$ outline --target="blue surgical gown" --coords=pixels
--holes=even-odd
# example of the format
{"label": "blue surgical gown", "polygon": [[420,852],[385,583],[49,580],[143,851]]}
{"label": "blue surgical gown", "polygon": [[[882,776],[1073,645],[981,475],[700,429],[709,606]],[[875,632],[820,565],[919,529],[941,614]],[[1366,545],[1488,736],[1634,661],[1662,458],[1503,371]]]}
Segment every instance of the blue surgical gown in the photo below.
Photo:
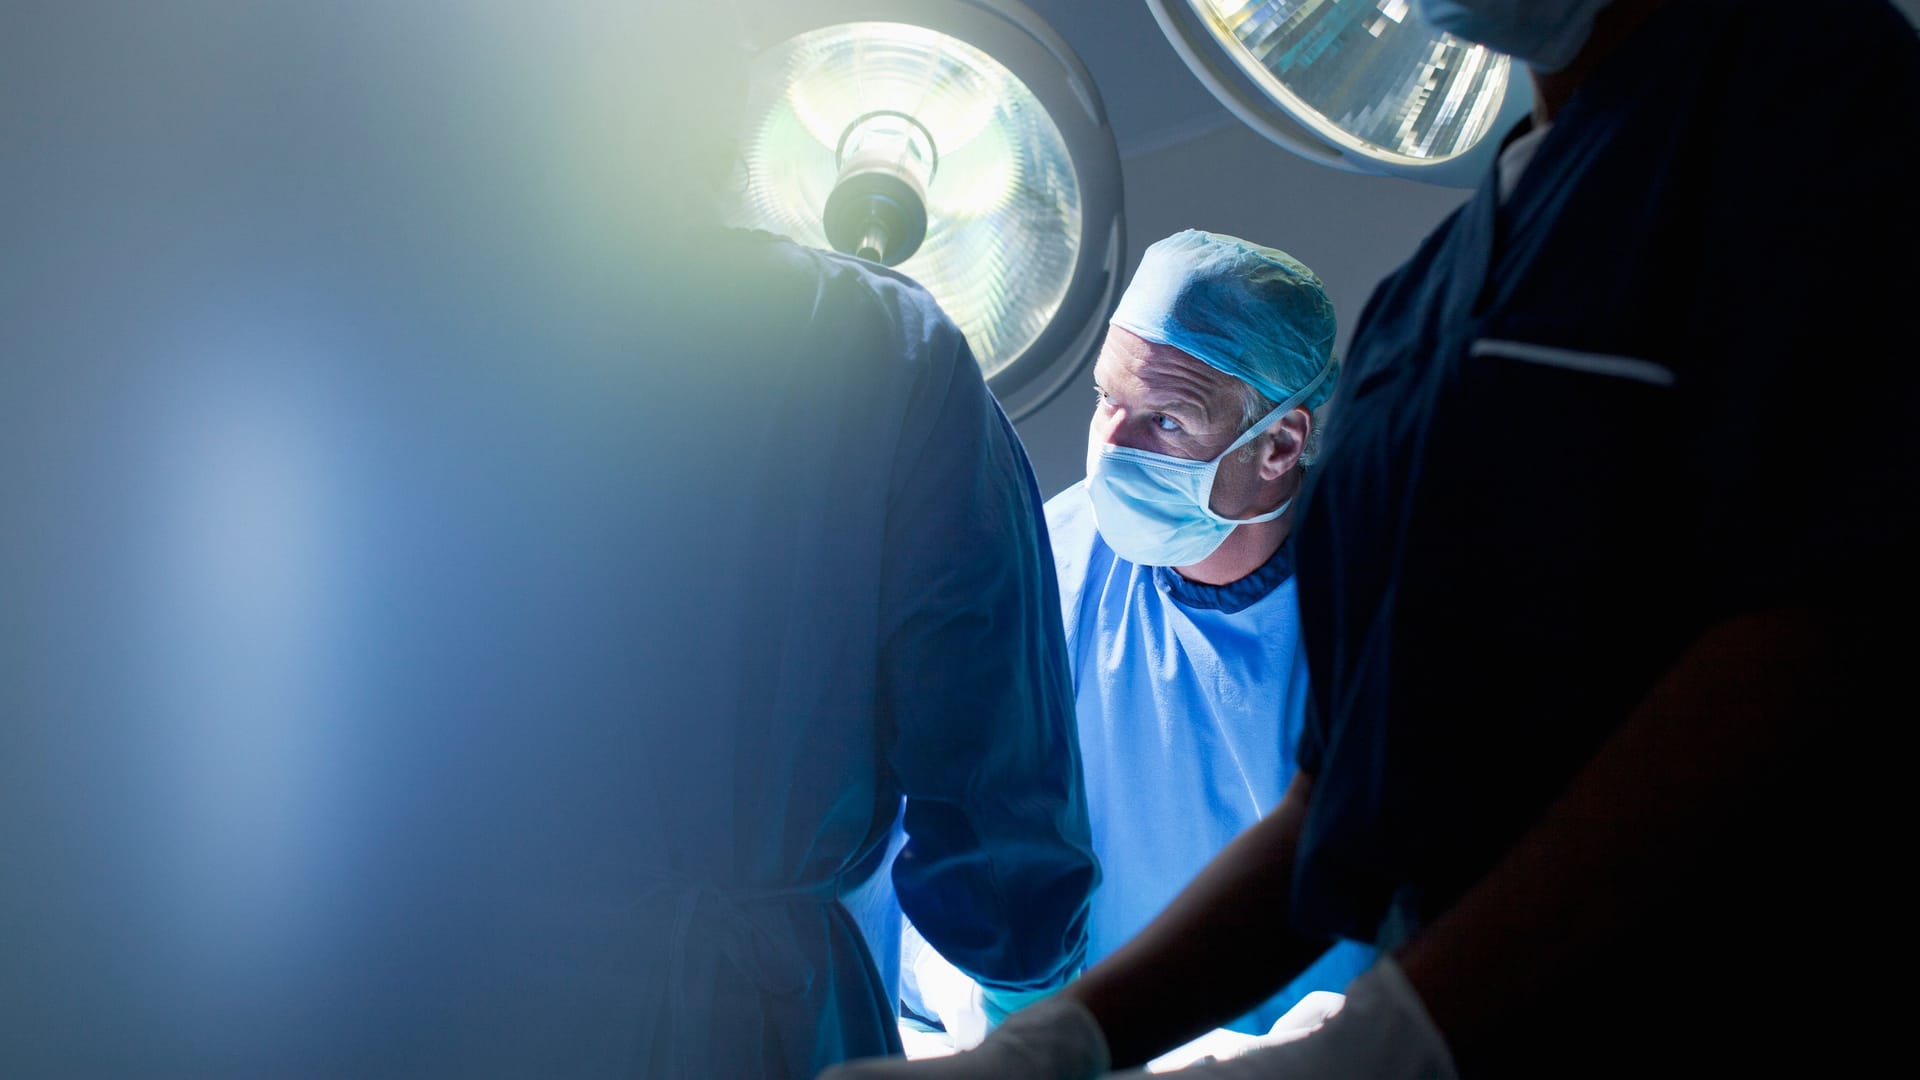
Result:
{"label": "blue surgical gown", "polygon": [[[1225,845],[1274,807],[1292,778],[1307,689],[1306,660],[1302,652],[1291,548],[1284,544],[1262,568],[1224,587],[1188,581],[1170,569],[1138,566],[1120,558],[1100,539],[1083,480],[1048,500],[1046,512],[1061,584],[1094,842],[1105,876],[1091,908],[1089,962],[1097,962],[1137,934]],[[1354,942],[1339,942],[1294,981],[1228,1027],[1260,1034],[1309,990],[1339,990],[1373,959],[1373,949]]]}

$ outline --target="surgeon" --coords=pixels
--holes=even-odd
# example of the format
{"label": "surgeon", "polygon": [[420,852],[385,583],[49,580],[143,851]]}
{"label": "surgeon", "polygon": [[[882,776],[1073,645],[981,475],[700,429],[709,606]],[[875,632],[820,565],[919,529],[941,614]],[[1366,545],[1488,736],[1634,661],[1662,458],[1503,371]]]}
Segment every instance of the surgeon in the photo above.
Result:
{"label": "surgeon", "polygon": [[[1274,807],[1292,776],[1307,695],[1290,536],[1294,506],[1318,432],[1313,411],[1330,397],[1336,382],[1334,310],[1316,274],[1282,251],[1223,234],[1186,229],[1148,247],[1116,310],[1093,372],[1096,398],[1090,427],[1086,477],[1050,500],[1046,508],[1074,672],[1079,739],[1086,771],[1094,845],[1106,877],[1091,906],[1089,960],[1098,961],[1132,938],[1228,842]],[[1369,947],[1341,942],[1285,988],[1223,1026],[1250,1035],[1263,1034],[1309,991],[1339,990],[1373,958]],[[949,1005],[941,1019],[951,1032],[983,1029]],[[989,1023],[1003,1018],[1004,1005],[989,994],[981,998]]]}
{"label": "surgeon", "polygon": [[745,78],[726,6],[559,2],[256,4],[200,2],[131,7],[83,2],[10,9],[0,43],[0,124],[7,134],[0,362],[0,718],[0,1076],[805,1078],[842,1058],[900,1050],[895,1007],[849,909],[905,810],[892,883],[922,931],[972,977],[1015,993],[1055,988],[1083,964],[1087,900],[1096,883],[1052,556],[1032,469],[960,331],[923,288],[877,264],[718,224]]}
{"label": "surgeon", "polygon": [[1529,69],[1536,102],[1470,198],[1376,289],[1355,329],[1324,467],[1308,483],[1296,539],[1311,700],[1293,783],[1277,808],[1217,857],[1152,925],[1060,993],[1015,1014],[976,1049],[936,1061],[859,1065],[833,1078],[1089,1077],[1139,1064],[1288,981],[1313,953],[1297,929],[1365,934],[1383,951],[1317,1031],[1230,1061],[1193,1066],[1193,1079],[1874,1075],[1911,1050],[1909,1008],[1883,979],[1909,968],[1904,932],[1868,948],[1853,940],[1904,888],[1912,759],[1892,750],[1885,703],[1910,698],[1919,524],[1920,372],[1907,348],[1920,245],[1920,159],[1886,149],[1920,143],[1920,44],[1910,23],[1881,0],[1838,0],[1817,10],[1782,0],[1424,0],[1421,14],[1436,27],[1509,53]]}

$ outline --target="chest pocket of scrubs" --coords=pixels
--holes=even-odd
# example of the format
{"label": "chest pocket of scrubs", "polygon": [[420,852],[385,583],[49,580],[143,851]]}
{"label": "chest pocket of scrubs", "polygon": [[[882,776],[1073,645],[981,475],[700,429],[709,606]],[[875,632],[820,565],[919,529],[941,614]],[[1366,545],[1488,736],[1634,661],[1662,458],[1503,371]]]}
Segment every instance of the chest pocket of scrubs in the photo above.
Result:
{"label": "chest pocket of scrubs", "polygon": [[[1410,492],[1401,570],[1394,582],[1394,659],[1382,695],[1392,731],[1378,767],[1412,878],[1435,899],[1451,897],[1512,842],[1537,809],[1558,791],[1637,695],[1668,643],[1652,641],[1638,619],[1650,590],[1671,590],[1674,520],[1644,501],[1644,492],[1668,488],[1656,472],[1671,455],[1677,382],[1670,371],[1639,358],[1601,355],[1548,344],[1485,335],[1437,358],[1428,383],[1425,440],[1418,447],[1418,483]],[[1456,717],[1470,703],[1464,722],[1432,723],[1436,716]],[[1508,767],[1514,759],[1532,763],[1523,775]],[[1592,339],[1592,334],[1568,332],[1560,340]]]}
{"label": "chest pocket of scrubs", "polygon": [[[1671,412],[1676,378],[1671,368],[1638,357],[1591,352],[1526,341],[1483,337],[1468,345],[1451,403],[1437,414],[1430,461],[1447,469],[1446,478],[1428,477],[1455,491],[1460,507],[1476,519],[1459,523],[1467,535],[1485,536],[1493,550],[1464,554],[1501,580],[1520,612],[1543,603],[1598,603],[1604,609],[1607,596],[1589,594],[1588,585],[1616,578],[1621,585],[1648,584],[1648,566],[1627,570],[1640,561],[1670,560],[1676,548],[1659,540],[1662,524],[1678,524],[1650,503],[1665,486],[1659,475],[1673,465]],[[1543,611],[1540,625],[1561,621]],[[1498,551],[1501,566],[1484,561]]]}
{"label": "chest pocket of scrubs", "polygon": [[[1674,553],[1661,531],[1675,522],[1647,499],[1668,485],[1657,481],[1674,457],[1672,412],[1676,379],[1671,369],[1645,359],[1488,336],[1473,340],[1445,388],[1428,435],[1420,498],[1421,547],[1453,562],[1443,570],[1512,605],[1519,619],[1540,604],[1604,602],[1588,590],[1610,578],[1645,585],[1644,564]],[[1566,622],[1543,612],[1536,626]]]}
{"label": "chest pocket of scrubs", "polygon": [[[1402,651],[1402,670],[1421,700],[1506,702],[1507,715],[1447,737],[1486,742],[1476,747],[1451,746],[1455,760],[1506,761],[1518,752],[1575,763],[1628,700],[1622,700],[1668,644],[1651,641],[1636,616],[1648,595],[1664,595],[1676,587],[1676,553],[1689,548],[1690,523],[1663,493],[1676,488],[1664,476],[1676,459],[1678,381],[1673,370],[1644,359],[1487,335],[1469,343],[1440,389],[1428,435],[1398,605],[1404,639],[1424,647]],[[1615,665],[1599,678],[1592,673],[1595,654]],[[1543,768],[1539,783],[1557,785],[1561,780]]]}
{"label": "chest pocket of scrubs", "polygon": [[1624,379],[1658,387],[1671,387],[1675,380],[1671,369],[1659,364],[1637,358],[1565,349],[1522,342],[1483,338],[1473,342],[1468,356],[1505,359],[1604,377]]}

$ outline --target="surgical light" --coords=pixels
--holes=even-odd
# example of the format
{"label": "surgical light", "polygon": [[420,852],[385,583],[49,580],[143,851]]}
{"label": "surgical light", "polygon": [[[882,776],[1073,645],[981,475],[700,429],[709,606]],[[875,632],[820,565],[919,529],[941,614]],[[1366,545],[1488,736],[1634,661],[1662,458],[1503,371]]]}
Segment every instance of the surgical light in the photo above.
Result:
{"label": "surgical light", "polygon": [[1096,348],[1118,291],[1123,248],[1117,151],[1097,91],[1077,56],[1034,12],[1010,0],[893,0],[889,2],[798,2],[763,6],[735,221],[895,267],[922,285],[961,328],[993,392],[1015,420],[1034,411],[1073,379]]}
{"label": "surgical light", "polygon": [[1497,151],[1498,137],[1531,108],[1531,82],[1508,57],[1430,29],[1412,9],[1414,0],[1146,0],[1165,34],[1198,79],[1238,118],[1275,143],[1311,159],[1350,171],[1389,175],[1460,187],[1476,184]]}

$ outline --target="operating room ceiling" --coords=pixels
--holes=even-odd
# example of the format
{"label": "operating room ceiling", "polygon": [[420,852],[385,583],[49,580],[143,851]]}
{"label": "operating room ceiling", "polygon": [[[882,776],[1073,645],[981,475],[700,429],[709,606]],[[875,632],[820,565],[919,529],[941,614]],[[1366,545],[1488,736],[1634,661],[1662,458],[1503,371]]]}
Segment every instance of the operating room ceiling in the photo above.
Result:
{"label": "operating room ceiling", "polygon": [[[1335,306],[1340,328],[1336,348],[1344,354],[1351,326],[1375,284],[1395,267],[1445,215],[1465,198],[1466,191],[1401,178],[1346,172],[1294,154],[1258,135],[1222,106],[1187,68],[1143,0],[1024,0],[1074,49],[1096,83],[1119,152],[1125,231],[1123,280],[1130,276],[1146,244],[1189,226],[1234,234],[1285,249],[1318,272]],[[1088,419],[1092,403],[1090,374],[1083,371],[1058,396],[1017,424],[1044,493],[1049,496],[1078,479],[1083,471]],[[1911,21],[1920,22],[1920,0],[1894,0]]]}
{"label": "operating room ceiling", "polygon": [[1072,45],[1090,71],[1102,95],[1122,160],[1157,151],[1239,122],[1191,75],[1164,36],[1145,3],[1133,0],[1028,0],[1028,4]]}
{"label": "operating room ceiling", "polygon": [[[1090,70],[1103,97],[1123,160],[1181,143],[1239,123],[1188,70],[1164,36],[1144,0],[1025,0],[1025,4],[1041,16],[1070,43]],[[1920,25],[1920,0],[1893,0],[1894,6]]]}
{"label": "operating room ceiling", "polygon": [[[1077,52],[1098,86],[1121,157],[1126,236],[1125,269],[1129,277],[1147,243],[1188,226],[1232,233],[1285,249],[1317,271],[1334,303],[1340,327],[1336,348],[1344,354],[1351,328],[1371,291],[1467,193],[1399,178],[1345,172],[1298,156],[1264,139],[1228,112],[1187,69],[1143,0],[1026,0]],[[1044,494],[1051,495],[1081,477],[1092,398],[1090,373],[1018,425]],[[1920,23],[1920,0],[1894,0],[1911,22]]]}

